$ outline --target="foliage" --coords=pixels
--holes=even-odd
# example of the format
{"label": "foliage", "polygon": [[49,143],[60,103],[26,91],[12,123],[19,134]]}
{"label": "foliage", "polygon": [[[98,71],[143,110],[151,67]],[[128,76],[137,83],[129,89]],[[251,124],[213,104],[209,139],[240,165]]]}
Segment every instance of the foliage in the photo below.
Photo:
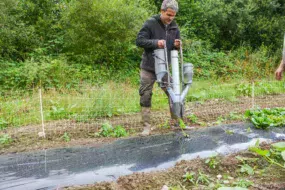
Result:
{"label": "foliage", "polygon": [[61,137],[65,142],[69,142],[71,140],[69,135],[66,131],[62,137]]}
{"label": "foliage", "polygon": [[90,61],[89,64],[107,64],[111,67],[119,68],[119,64],[126,64],[125,53],[136,47],[132,43],[139,28],[148,15],[146,10],[138,7],[140,1],[116,0],[111,3],[107,0],[98,1],[96,0],[80,0],[78,1],[71,1],[65,14],[63,21],[67,29],[65,40],[66,50],[70,56],[87,56]]}
{"label": "foliage", "polygon": [[229,1],[223,0],[209,1],[179,0],[180,9],[177,18],[177,20],[184,33],[184,38],[191,39],[197,38],[209,42],[219,49],[232,49],[233,46],[238,46],[241,44],[247,44],[252,47],[256,48],[261,46],[263,44],[274,49],[281,47],[283,31],[278,24],[284,25],[284,2],[280,0],[267,0],[263,1],[259,0],[245,0]]}
{"label": "foliage", "polygon": [[192,182],[190,183],[195,184],[195,172],[189,172],[191,173],[187,172],[183,175],[183,179],[185,179],[182,181],[188,182]]}
{"label": "foliage", "polygon": [[252,181],[248,180],[241,179],[233,183],[235,186],[242,187],[243,188],[247,188],[253,185],[254,183]]}
{"label": "foliage", "polygon": [[0,58],[11,59],[17,61],[23,61],[32,55],[34,51],[39,48],[45,51],[46,54],[59,53],[62,45],[62,39],[61,41],[63,30],[59,23],[61,17],[61,13],[64,8],[65,0],[39,0],[41,1],[33,0],[2,0],[2,5],[0,11],[3,14],[0,14]]}
{"label": "foliage", "polygon": [[222,187],[218,188],[218,190],[249,190],[247,188],[239,187]]}
{"label": "foliage", "polygon": [[114,129],[114,130],[113,134],[114,132],[113,136],[116,137],[123,137],[128,136],[128,132],[126,130],[123,126],[118,125],[118,127],[117,125]]}
{"label": "foliage", "polygon": [[274,143],[272,144],[270,149],[262,149],[259,145],[259,141],[257,141],[255,145],[256,146],[250,147],[250,149],[249,150],[264,158],[268,163],[273,164],[284,169],[285,169],[285,143],[283,142]]}
{"label": "foliage", "polygon": [[13,139],[9,136],[11,135],[5,134],[4,134],[0,136],[0,144],[3,145],[8,145],[13,142]]}
{"label": "foliage", "polygon": [[104,123],[101,127],[98,133],[96,133],[96,136],[107,137],[124,137],[129,135],[125,128],[124,127],[119,125],[114,128],[111,124],[107,123]]}
{"label": "foliage", "polygon": [[5,119],[1,118],[0,119],[0,130],[2,130],[8,127],[8,123]]}
{"label": "foliage", "polygon": [[211,169],[215,169],[219,163],[218,158],[217,160],[217,155],[215,155],[217,154],[213,155],[209,158],[207,158],[205,162]]}
{"label": "foliage", "polygon": [[202,184],[209,185],[209,184],[211,180],[209,176],[205,174],[200,171],[199,170],[198,176],[196,182],[196,186],[198,184]]}
{"label": "foliage", "polygon": [[240,165],[241,169],[240,167],[240,172],[243,173],[247,173],[249,175],[254,175],[254,169],[252,167],[247,164]]}
{"label": "foliage", "polygon": [[256,128],[263,129],[267,129],[270,127],[281,127],[285,125],[285,108],[274,108],[268,109],[270,108],[267,108],[263,109],[248,110],[245,112],[245,116],[253,123]]}

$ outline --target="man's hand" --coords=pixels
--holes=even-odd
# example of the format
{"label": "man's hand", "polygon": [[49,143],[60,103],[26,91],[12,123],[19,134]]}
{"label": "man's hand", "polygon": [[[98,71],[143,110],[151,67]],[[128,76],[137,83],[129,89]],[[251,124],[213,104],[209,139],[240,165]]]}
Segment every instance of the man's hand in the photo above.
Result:
{"label": "man's hand", "polygon": [[181,40],[177,39],[176,38],[174,44],[175,48],[179,49],[181,44]]}
{"label": "man's hand", "polygon": [[158,43],[157,44],[159,48],[164,48],[165,44],[165,40],[158,40]]}
{"label": "man's hand", "polygon": [[275,76],[277,80],[281,80],[283,76],[284,68],[285,70],[284,66],[285,66],[283,62],[283,60],[282,60],[279,66],[275,72]]}

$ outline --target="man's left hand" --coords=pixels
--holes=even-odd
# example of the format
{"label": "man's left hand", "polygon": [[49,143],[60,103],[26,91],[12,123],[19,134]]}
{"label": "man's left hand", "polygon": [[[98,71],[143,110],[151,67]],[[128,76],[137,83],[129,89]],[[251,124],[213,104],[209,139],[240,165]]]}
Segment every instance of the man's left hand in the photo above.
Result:
{"label": "man's left hand", "polygon": [[181,44],[181,40],[179,39],[175,39],[174,44],[175,48],[179,49]]}

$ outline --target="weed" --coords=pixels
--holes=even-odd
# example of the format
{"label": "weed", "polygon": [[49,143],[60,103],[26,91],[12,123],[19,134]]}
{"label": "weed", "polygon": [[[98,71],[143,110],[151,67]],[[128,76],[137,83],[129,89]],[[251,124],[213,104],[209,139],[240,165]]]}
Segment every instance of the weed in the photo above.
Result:
{"label": "weed", "polygon": [[242,115],[235,112],[230,112],[229,117],[230,120],[243,120],[243,116]]}
{"label": "weed", "polygon": [[218,116],[217,122],[216,120],[215,124],[219,125],[226,121],[226,119],[221,116],[219,118]]}
{"label": "weed", "polygon": [[240,165],[241,169],[240,167],[240,172],[243,173],[247,173],[249,175],[254,175],[254,169],[252,167],[247,164]]}
{"label": "weed", "polygon": [[13,142],[13,139],[9,136],[11,135],[5,134],[1,136],[0,137],[0,144],[3,145],[8,145]]}
{"label": "weed", "polygon": [[203,174],[200,170],[196,181],[196,185],[201,184],[206,184],[206,185],[210,184],[210,180],[211,180],[209,176],[205,174]]}
{"label": "weed", "polygon": [[129,135],[129,134],[124,127],[119,125],[114,128],[113,127],[112,125],[108,123],[104,123],[100,129],[98,133],[95,133],[95,136],[100,137],[100,136],[103,137],[124,137]]}
{"label": "weed", "polygon": [[195,184],[195,172],[190,172],[192,173],[186,172],[187,173],[183,175],[183,181],[186,182],[188,182],[186,181],[193,183],[191,184]]}
{"label": "weed", "polygon": [[123,137],[128,136],[128,133],[125,128],[119,125],[115,127],[113,132],[113,136],[116,137]]}
{"label": "weed", "polygon": [[191,114],[186,117],[193,123],[198,123],[198,118],[195,114]]}
{"label": "weed", "polygon": [[183,120],[181,119],[179,119],[178,122],[181,129],[186,129],[186,126]]}
{"label": "weed", "polygon": [[65,142],[69,142],[71,140],[69,135],[66,131],[62,137],[61,137]]}
{"label": "weed", "polygon": [[216,156],[218,155],[214,155],[214,156],[209,157],[211,158],[206,159],[205,163],[212,169],[215,169],[219,163],[219,162]]}
{"label": "weed", "polygon": [[251,186],[255,183],[251,182],[253,181],[241,179],[233,183],[235,186],[246,188]]}
{"label": "weed", "polygon": [[114,128],[108,123],[104,123],[100,129],[98,134],[97,136],[107,137],[111,137],[113,133]]}
{"label": "weed", "polygon": [[8,123],[5,119],[1,118],[0,119],[0,130],[6,129],[8,127]]}
{"label": "weed", "polygon": [[272,144],[270,150],[265,150],[261,149],[259,145],[259,141],[257,141],[254,147],[250,147],[250,149],[249,150],[256,153],[257,154],[263,157],[268,162],[271,164],[273,164],[282,168],[285,169],[285,144],[284,142],[280,142]]}
{"label": "weed", "polygon": [[165,121],[165,122],[159,125],[159,128],[164,129],[170,129],[170,125],[169,121]]}
{"label": "weed", "polygon": [[234,131],[232,130],[225,130],[225,133],[229,135],[233,135],[234,133]]}
{"label": "weed", "polygon": [[247,188],[239,187],[221,187],[216,190],[249,190]]}
{"label": "weed", "polygon": [[252,131],[250,127],[248,127],[246,131],[248,132],[246,133],[251,133]]}
{"label": "weed", "polygon": [[252,91],[252,87],[251,84],[247,83],[240,83],[242,84],[238,84],[236,87],[236,94],[238,95],[247,96],[251,96]]}

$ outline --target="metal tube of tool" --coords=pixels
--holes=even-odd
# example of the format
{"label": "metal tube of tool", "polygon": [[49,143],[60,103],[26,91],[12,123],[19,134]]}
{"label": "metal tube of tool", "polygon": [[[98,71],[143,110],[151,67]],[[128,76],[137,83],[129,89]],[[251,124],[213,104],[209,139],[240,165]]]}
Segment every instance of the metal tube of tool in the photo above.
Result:
{"label": "metal tube of tool", "polygon": [[176,95],[180,95],[181,91],[180,90],[180,81],[179,68],[178,51],[176,50],[172,50],[171,53],[171,62],[172,74],[173,86],[173,90],[175,94]]}
{"label": "metal tube of tool", "polygon": [[[180,39],[180,55],[181,69],[181,80],[183,84],[184,82],[184,66],[183,55],[182,46],[182,42]],[[183,91],[184,88],[184,83],[182,89]]]}
{"label": "metal tube of tool", "polygon": [[282,60],[283,60],[283,64],[285,64],[285,33],[284,36],[283,47]]}
{"label": "metal tube of tool", "polygon": [[171,86],[170,81],[170,76],[169,65],[168,61],[167,50],[166,42],[165,40],[164,44],[165,58],[167,70],[168,76],[167,74],[168,80],[168,85],[166,86]]}

